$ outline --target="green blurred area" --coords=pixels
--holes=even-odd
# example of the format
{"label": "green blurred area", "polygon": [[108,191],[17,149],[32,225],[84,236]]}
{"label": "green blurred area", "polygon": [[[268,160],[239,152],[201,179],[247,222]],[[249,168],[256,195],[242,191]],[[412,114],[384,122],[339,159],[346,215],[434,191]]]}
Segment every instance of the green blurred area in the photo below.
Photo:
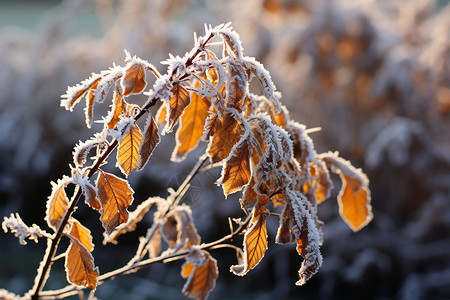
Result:
{"label": "green blurred area", "polygon": [[22,0],[2,0],[0,3],[0,30],[2,30],[6,27],[11,27],[9,26],[17,27],[25,29],[32,29],[36,30],[39,23],[44,15],[48,13],[48,9],[49,10],[61,4],[61,1],[50,0],[36,1],[30,0],[26,1]]}
{"label": "green blurred area", "polygon": [[[45,0],[41,1],[35,0],[0,0],[0,32],[13,28],[30,31],[36,33],[44,28],[46,23],[58,10],[60,5],[71,5],[70,1],[64,2],[60,0]],[[95,4],[93,0],[91,3],[84,3],[81,9],[77,8],[77,1],[73,1],[74,9],[75,14],[71,15],[61,16],[63,28],[58,28],[67,35],[67,39],[75,36],[84,35],[92,36],[97,38],[102,36],[102,30],[100,22],[94,8]]]}

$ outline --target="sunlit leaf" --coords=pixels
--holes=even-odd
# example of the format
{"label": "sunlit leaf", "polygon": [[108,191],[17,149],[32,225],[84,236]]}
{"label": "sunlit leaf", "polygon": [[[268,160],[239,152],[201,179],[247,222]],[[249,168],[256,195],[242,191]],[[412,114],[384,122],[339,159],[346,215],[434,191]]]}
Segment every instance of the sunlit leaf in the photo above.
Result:
{"label": "sunlit leaf", "polygon": [[123,97],[127,96],[131,94],[138,94],[142,92],[145,88],[147,84],[145,78],[146,77],[145,70],[145,66],[139,63],[135,63],[128,67],[124,72],[124,74],[121,80],[121,83],[123,91]]}
{"label": "sunlit leaf", "polygon": [[338,156],[338,153],[329,152],[320,154],[320,158],[330,167],[332,171],[340,175],[342,186],[338,198],[340,215],[353,231],[357,231],[361,229],[371,221],[373,217],[372,212],[370,191],[368,187],[369,182],[367,177],[361,170],[356,168],[348,161]]}
{"label": "sunlit leaf", "polygon": [[94,265],[94,260],[91,254],[76,238],[71,238],[71,243],[66,254],[66,258],[65,265],[68,281],[76,285],[88,288],[92,290],[96,288],[97,284],[97,279],[99,275],[99,271]]}
{"label": "sunlit leaf", "polygon": [[182,292],[184,296],[200,300],[206,299],[210,291],[215,287],[215,283],[218,276],[217,262],[206,250],[201,252],[202,257],[197,257],[190,259],[188,255],[186,263],[182,266],[181,276],[184,278],[188,278],[183,288]]}
{"label": "sunlit leaf", "polygon": [[352,178],[344,174],[341,174],[342,186],[341,190],[338,196],[338,200],[341,217],[343,218],[353,231],[358,231],[371,221],[372,217],[370,202],[370,193],[367,187],[362,185],[358,179]]}
{"label": "sunlit leaf", "polygon": [[158,110],[156,115],[156,119],[157,123],[161,125],[165,124],[166,120],[167,112],[167,106],[163,103]]}
{"label": "sunlit leaf", "polygon": [[203,127],[203,133],[202,140],[205,141],[209,141],[210,137],[214,135],[214,134],[217,130],[220,123],[217,113],[210,111],[209,111]]}
{"label": "sunlit leaf", "polygon": [[242,105],[242,102],[246,96],[247,92],[247,88],[248,82],[246,74],[244,68],[238,63],[230,60],[227,66],[227,73],[228,79],[227,77],[226,87],[227,93],[226,102],[228,106],[238,108]]}
{"label": "sunlit leaf", "polygon": [[267,239],[266,218],[266,214],[260,214],[253,219],[244,237],[244,263],[240,265],[235,265],[231,267],[231,271],[235,274],[240,276],[244,276],[247,272],[254,268],[262,259],[268,247]]}
{"label": "sunlit leaf", "polygon": [[97,195],[103,208],[100,210],[101,216],[101,220],[106,231],[109,234],[120,224],[127,222],[129,214],[127,209],[131,204],[133,200],[133,191],[126,180],[124,180],[112,174],[104,172],[99,172],[98,177],[96,182],[97,186]]}
{"label": "sunlit leaf", "polygon": [[156,123],[153,117],[150,114],[147,119],[146,124],[144,130],[144,135],[139,149],[139,153],[140,158],[137,164],[137,169],[142,170],[147,163],[153,151],[159,142],[160,138],[158,132],[158,128]]}
{"label": "sunlit leaf", "polygon": [[332,188],[332,183],[329,177],[328,169],[325,167],[313,166],[311,169],[311,173],[314,177],[316,186],[315,190],[315,194],[317,202],[320,203],[327,199],[329,197],[331,188]]}
{"label": "sunlit leaf", "polygon": [[90,87],[91,90],[90,90],[86,96],[86,97],[85,118],[87,127],[90,128],[92,124],[93,115],[93,111],[95,95],[95,90],[97,87],[100,80],[99,79],[93,83]]}
{"label": "sunlit leaf", "polygon": [[139,153],[142,140],[142,135],[139,127],[135,124],[131,125],[128,131],[120,142],[119,145],[117,155],[117,163],[121,171],[127,176],[137,167],[140,157]]}
{"label": "sunlit leaf", "polygon": [[61,106],[64,107],[68,110],[72,111],[74,106],[76,105],[87,92],[89,90],[94,86],[97,87],[100,80],[103,74],[95,74],[93,73],[91,77],[85,80],[76,86],[70,87],[67,89],[66,94],[62,95]]}
{"label": "sunlit leaf", "polygon": [[94,248],[92,241],[91,231],[85,227],[78,221],[74,219],[73,218],[73,222],[69,235],[74,238],[75,238],[90,252],[92,252]]}
{"label": "sunlit leaf", "polygon": [[169,105],[168,114],[169,112],[168,122],[164,130],[166,132],[172,132],[173,128],[182,114],[185,108],[189,105],[190,101],[190,94],[182,85],[178,83],[173,85],[173,87],[171,91],[173,96],[169,101]]}
{"label": "sunlit leaf", "polygon": [[249,183],[251,177],[250,162],[250,153],[249,146],[247,141],[243,141],[237,146],[232,154],[225,162],[222,179],[221,180],[224,193],[226,198],[230,194],[234,193],[241,190],[243,186]]}
{"label": "sunlit leaf", "polygon": [[195,266],[194,264],[189,262],[185,262],[182,266],[181,275],[184,279],[188,278],[192,272],[195,268]]}
{"label": "sunlit leaf", "polygon": [[113,129],[116,127],[120,119],[120,115],[126,113],[128,105],[129,105],[124,99],[122,95],[116,90],[114,93],[113,108],[113,109],[110,113],[107,118],[106,117],[107,121],[108,128]]}
{"label": "sunlit leaf", "polygon": [[82,190],[85,197],[85,203],[87,204],[92,208],[99,211],[101,209],[101,205],[97,197],[97,192],[93,186],[89,183],[82,185]]}
{"label": "sunlit leaf", "polygon": [[249,205],[255,201],[257,200],[258,194],[254,191],[255,182],[253,177],[251,177],[251,178],[248,185],[244,187],[243,193],[242,196],[241,205],[244,207]]}
{"label": "sunlit leaf", "polygon": [[135,210],[129,213],[128,221],[119,225],[115,228],[113,232],[108,235],[104,233],[104,237],[103,244],[111,243],[117,244],[117,238],[121,235],[127,232],[130,232],[135,230],[138,223],[143,219],[145,215],[151,207],[155,202],[155,198],[150,198],[145,201],[141,203],[137,206]]}
{"label": "sunlit leaf", "polygon": [[217,130],[213,136],[208,149],[208,153],[213,163],[221,161],[226,158],[227,158],[230,152],[233,147],[239,140],[243,131],[240,127],[238,122],[229,114],[225,114],[220,124]]}
{"label": "sunlit leaf", "polygon": [[71,179],[65,176],[56,183],[51,182],[52,188],[52,192],[48,199],[47,203],[46,220],[49,226],[55,230],[59,227],[59,225],[63,218],[67,210],[69,201],[65,191],[65,188]]}
{"label": "sunlit leaf", "polygon": [[208,114],[210,103],[206,98],[199,95],[194,92],[191,92],[191,103],[186,108],[180,120],[180,125],[176,134],[176,146],[172,155],[172,160],[179,161],[185,158],[188,153],[196,147],[203,134],[203,127]]}

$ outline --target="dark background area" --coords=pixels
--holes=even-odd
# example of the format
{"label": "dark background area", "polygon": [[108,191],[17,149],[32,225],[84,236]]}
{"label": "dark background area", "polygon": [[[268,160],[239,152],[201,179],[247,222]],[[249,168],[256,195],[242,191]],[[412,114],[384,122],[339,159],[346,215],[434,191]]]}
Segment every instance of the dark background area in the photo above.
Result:
{"label": "dark background area", "polygon": [[[85,128],[82,104],[69,113],[59,106],[60,96],[71,86],[97,72],[123,62],[125,49],[155,65],[162,73],[166,69],[158,63],[170,54],[181,55],[192,48],[194,31],[201,35],[204,23],[215,25],[230,21],[242,39],[245,54],[256,57],[269,71],[293,119],[310,127],[321,127],[321,131],[311,134],[318,152],[335,151],[365,171],[370,180],[374,220],[359,233],[353,233],[339,217],[336,198],[340,185],[337,177],[332,197],[319,206],[320,219],[325,221],[322,269],[303,287],[295,287],[301,260],[293,247],[274,244],[278,219],[268,219],[269,249],[261,263],[243,278],[230,274],[229,267],[236,263],[235,253],[224,248],[211,253],[219,262],[219,278],[211,299],[450,299],[450,7],[447,1],[342,1],[283,0],[249,1],[130,0],[126,1],[0,1],[0,217],[18,212],[26,224],[48,229],[44,219],[46,201],[51,192],[51,182],[69,173],[73,147],[78,141],[88,139],[99,127]],[[96,296],[100,299],[183,299],[181,292],[185,280],[179,276],[182,261],[155,265],[99,286]],[[194,190],[184,199],[192,208],[199,233],[206,243],[228,233],[227,217],[242,217],[237,196],[224,200],[221,190],[213,184],[220,171],[210,171],[197,177],[192,183]],[[133,208],[149,196],[165,196],[167,188],[181,182],[201,153],[191,153],[183,163],[170,163],[170,154],[174,145],[174,135],[164,136],[144,172],[131,174],[129,180],[136,193]],[[21,247],[13,234],[0,233],[0,287],[21,295],[30,289],[45,248],[44,240]],[[102,229],[97,213],[81,204],[75,216],[92,231],[96,247],[93,256],[102,273],[121,266],[128,261],[136,249],[138,236],[144,235],[152,220],[151,213],[135,231],[120,238],[118,245],[102,245]],[[56,262],[46,289],[57,289],[66,285],[63,262]],[[95,108],[97,118],[109,108],[106,104]],[[135,98],[136,103],[143,103],[145,98]]]}

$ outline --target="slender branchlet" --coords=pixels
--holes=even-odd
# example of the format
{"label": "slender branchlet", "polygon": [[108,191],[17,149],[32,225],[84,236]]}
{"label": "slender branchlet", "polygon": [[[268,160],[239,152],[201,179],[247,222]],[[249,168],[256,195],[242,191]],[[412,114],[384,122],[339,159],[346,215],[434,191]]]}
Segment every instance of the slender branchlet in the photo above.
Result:
{"label": "slender branchlet", "polygon": [[[100,121],[104,128],[87,141],[80,141],[74,148],[71,172],[52,184],[52,192],[48,199],[45,219],[53,234],[46,233],[35,225],[27,227],[17,214],[5,219],[3,228],[16,234],[24,245],[26,237],[36,241],[39,237],[47,239],[47,248],[37,273],[34,286],[26,296],[33,299],[50,298],[63,298],[90,289],[89,299],[93,299],[95,291],[103,282],[131,273],[155,263],[185,259],[180,275],[187,280],[181,292],[186,296],[197,299],[205,299],[214,287],[218,274],[217,261],[210,253],[219,247],[236,251],[237,264],[230,267],[230,271],[239,276],[243,276],[258,265],[268,248],[267,217],[279,219],[279,226],[275,241],[280,244],[295,243],[298,254],[303,257],[296,285],[302,285],[318,271],[321,265],[322,224],[317,215],[318,205],[330,196],[332,185],[329,170],[339,175],[343,183],[338,198],[340,214],[352,230],[357,231],[369,223],[372,217],[368,179],[365,174],[334,152],[316,153],[310,133],[316,131],[290,119],[288,110],[281,102],[281,96],[264,66],[253,58],[245,56],[240,37],[228,23],[216,27],[206,26],[204,36],[194,35],[194,47],[182,57],[170,55],[162,64],[167,66],[167,72],[162,74],[150,63],[126,52],[125,65],[113,67],[94,75],[73,87],[69,87],[61,102],[62,107],[71,110],[84,97],[86,101],[85,122],[89,128],[94,120],[94,106],[111,100],[111,110]],[[210,168],[222,168],[216,182],[222,189],[225,198],[234,193],[241,193],[240,203],[246,220],[235,219],[235,225],[230,221],[230,233],[210,243],[201,242],[192,214],[191,207],[182,201],[191,184],[192,179],[199,173]],[[167,198],[152,197],[140,202],[134,211],[127,211],[134,201],[134,192],[127,179],[131,172],[139,171],[146,167],[154,150],[159,143],[160,136],[176,130],[176,144],[171,157],[174,162],[181,161],[202,143],[208,146],[177,191],[170,189]],[[104,243],[118,243],[118,236],[134,230],[153,205],[153,223],[146,235],[139,238],[139,245],[133,257],[122,267],[104,274],[95,265],[91,231],[74,218],[73,214],[83,198],[88,206],[97,211],[104,230]],[[64,258],[69,285],[59,290],[43,291],[54,261]],[[119,176],[102,169],[114,152]],[[147,94],[148,101],[142,106],[131,103],[132,95]],[[62,237],[69,238],[69,247],[64,253],[57,255]],[[243,236],[243,248],[233,244],[239,234]],[[72,197],[66,196],[67,185],[75,185]],[[252,81],[259,83],[260,96],[254,91]],[[150,110],[158,103],[162,103],[156,114]],[[282,206],[281,214],[273,209],[278,206]],[[92,164],[86,164],[90,154],[93,160]],[[141,119],[145,119],[145,125],[141,131]],[[149,73],[155,77],[153,83],[148,77]]]}

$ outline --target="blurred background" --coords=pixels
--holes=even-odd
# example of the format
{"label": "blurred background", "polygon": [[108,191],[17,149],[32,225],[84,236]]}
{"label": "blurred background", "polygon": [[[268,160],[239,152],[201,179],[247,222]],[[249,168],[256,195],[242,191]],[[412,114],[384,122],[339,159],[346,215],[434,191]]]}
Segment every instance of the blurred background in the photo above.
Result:
{"label": "blurred background", "polygon": [[[450,6],[448,0],[391,1],[237,0],[95,0],[38,1],[0,0],[0,217],[19,212],[26,225],[37,224],[44,229],[45,202],[51,191],[50,182],[68,174],[72,148],[78,141],[88,139],[100,127],[86,128],[81,104],[71,114],[59,106],[60,96],[71,86],[115,63],[123,65],[124,49],[152,63],[163,73],[166,69],[158,63],[170,54],[182,55],[193,47],[193,31],[202,36],[204,23],[215,25],[231,21],[242,40],[245,54],[256,57],[269,71],[293,119],[310,127],[321,127],[321,131],[311,134],[318,152],[336,151],[366,172],[370,180],[374,220],[359,233],[353,233],[339,217],[336,197],[341,183],[336,180],[332,197],[319,206],[320,219],[325,222],[322,269],[303,287],[295,287],[301,260],[293,246],[274,245],[278,219],[268,219],[269,249],[261,263],[243,278],[232,275],[228,268],[237,262],[233,251],[225,249],[212,252],[219,264],[219,280],[209,299],[450,299]],[[179,276],[181,261],[167,264],[156,264],[138,272],[103,284],[95,294],[100,299],[183,299],[181,291],[185,281]],[[228,233],[227,217],[242,217],[237,196],[224,201],[222,191],[213,184],[220,172],[212,170],[196,177],[185,200],[192,208],[196,224],[203,241],[211,241]],[[130,175],[130,182],[136,192],[134,206],[151,195],[166,196],[167,187],[179,184],[198,159],[200,152],[191,153],[183,163],[170,163],[170,154],[174,145],[174,135],[165,136],[144,171]],[[45,248],[44,241],[21,246],[13,235],[1,232],[0,237],[0,287],[21,295],[30,289]],[[96,247],[93,254],[102,273],[120,267],[130,259],[136,249],[138,236],[143,235],[152,221],[150,214],[134,232],[120,238],[118,245],[102,245],[102,229],[97,213],[81,204],[75,216],[93,232]],[[62,262],[56,262],[46,289],[62,288],[66,282]],[[108,104],[96,107],[97,118],[107,110]],[[135,97],[136,103],[143,103],[145,98]]]}

